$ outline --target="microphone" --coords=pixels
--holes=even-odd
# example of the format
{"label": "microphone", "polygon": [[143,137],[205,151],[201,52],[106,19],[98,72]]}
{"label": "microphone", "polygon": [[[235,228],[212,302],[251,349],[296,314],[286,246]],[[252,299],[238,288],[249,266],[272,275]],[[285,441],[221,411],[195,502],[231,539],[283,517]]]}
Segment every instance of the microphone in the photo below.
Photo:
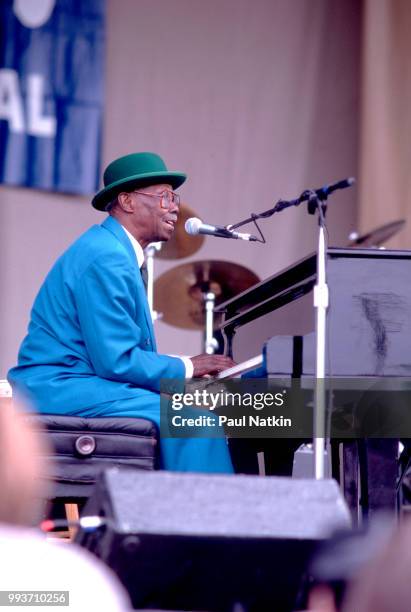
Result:
{"label": "microphone", "polygon": [[185,224],[185,231],[190,235],[207,234],[216,237],[239,239],[249,241],[258,241],[257,237],[249,234],[236,232],[229,229],[229,227],[215,226],[203,223],[199,218],[194,217],[188,219]]}
{"label": "microphone", "polygon": [[332,193],[336,190],[343,189],[347,188],[351,186],[355,183],[355,179],[351,176],[350,178],[344,179],[334,184],[330,185],[326,185],[319,189],[315,190],[315,192],[320,199],[323,200],[325,199]]}

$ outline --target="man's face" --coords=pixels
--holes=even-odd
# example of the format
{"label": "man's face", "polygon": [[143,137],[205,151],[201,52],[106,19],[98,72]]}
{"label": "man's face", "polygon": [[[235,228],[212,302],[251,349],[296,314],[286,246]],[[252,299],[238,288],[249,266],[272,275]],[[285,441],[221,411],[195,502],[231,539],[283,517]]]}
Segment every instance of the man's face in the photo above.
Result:
{"label": "man's face", "polygon": [[143,247],[151,242],[164,241],[168,241],[173,233],[178,214],[178,206],[170,200],[169,208],[163,196],[167,191],[172,193],[172,187],[168,184],[160,184],[142,188],[130,193],[130,196],[133,200],[133,207],[132,222],[135,230],[134,235]]}

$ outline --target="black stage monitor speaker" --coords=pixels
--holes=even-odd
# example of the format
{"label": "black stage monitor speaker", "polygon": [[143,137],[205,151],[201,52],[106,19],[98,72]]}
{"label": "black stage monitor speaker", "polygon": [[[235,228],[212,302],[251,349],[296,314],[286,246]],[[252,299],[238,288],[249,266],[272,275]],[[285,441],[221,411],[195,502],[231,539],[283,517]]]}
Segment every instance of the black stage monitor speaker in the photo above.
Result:
{"label": "black stage monitor speaker", "polygon": [[86,506],[83,516],[97,515],[106,517],[106,526],[92,533],[78,532],[77,541],[107,563],[117,574],[128,590],[135,608],[161,608],[185,610],[246,611],[291,610],[309,557],[316,543],[328,537],[333,530],[350,527],[349,512],[334,480],[297,480],[275,477],[210,475],[160,472],[147,473],[113,468],[103,474]]}

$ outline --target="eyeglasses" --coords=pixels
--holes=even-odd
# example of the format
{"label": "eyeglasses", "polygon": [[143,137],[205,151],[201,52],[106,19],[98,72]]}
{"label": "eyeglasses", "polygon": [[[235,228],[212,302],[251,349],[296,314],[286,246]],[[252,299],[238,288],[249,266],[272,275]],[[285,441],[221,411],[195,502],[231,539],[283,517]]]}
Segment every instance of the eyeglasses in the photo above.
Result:
{"label": "eyeglasses", "polygon": [[167,210],[171,208],[172,204],[178,207],[180,206],[180,196],[176,193],[170,190],[165,190],[159,194],[155,194],[142,191],[138,190],[135,190],[134,193],[155,197],[160,197],[160,205],[162,208]]}

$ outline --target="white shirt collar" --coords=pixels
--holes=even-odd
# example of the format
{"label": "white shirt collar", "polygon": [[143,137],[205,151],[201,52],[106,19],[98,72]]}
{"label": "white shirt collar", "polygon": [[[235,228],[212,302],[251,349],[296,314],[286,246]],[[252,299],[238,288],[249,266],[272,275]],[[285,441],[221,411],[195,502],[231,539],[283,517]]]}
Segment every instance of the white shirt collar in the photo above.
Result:
{"label": "white shirt collar", "polygon": [[123,226],[122,227],[129,239],[135,252],[139,269],[143,265],[144,261],[145,258],[143,249],[139,243],[129,231]]}

